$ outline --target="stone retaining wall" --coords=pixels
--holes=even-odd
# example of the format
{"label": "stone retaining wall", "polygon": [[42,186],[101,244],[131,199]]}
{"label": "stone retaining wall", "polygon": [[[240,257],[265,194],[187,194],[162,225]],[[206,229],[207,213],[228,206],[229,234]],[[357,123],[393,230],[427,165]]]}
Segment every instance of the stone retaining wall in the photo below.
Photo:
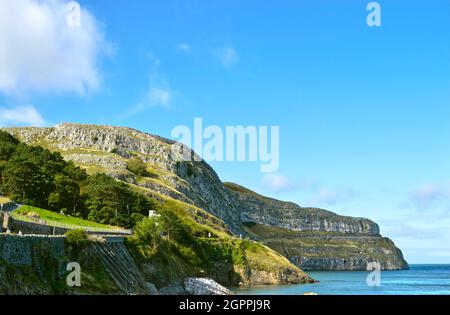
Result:
{"label": "stone retaining wall", "polygon": [[65,228],[54,227],[36,223],[21,221],[16,220],[10,217],[9,222],[9,228],[12,233],[17,233],[22,232],[22,234],[45,235],[63,235],[69,230]]}
{"label": "stone retaining wall", "polygon": [[49,253],[53,257],[63,259],[65,256],[64,236],[53,236],[31,235],[23,236],[7,234],[0,234],[0,260],[12,265],[32,267],[34,262]]}

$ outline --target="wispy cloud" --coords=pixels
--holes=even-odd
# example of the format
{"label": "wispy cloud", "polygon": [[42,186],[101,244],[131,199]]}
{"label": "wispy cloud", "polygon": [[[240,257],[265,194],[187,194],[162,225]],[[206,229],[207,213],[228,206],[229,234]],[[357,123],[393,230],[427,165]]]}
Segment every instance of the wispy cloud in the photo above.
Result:
{"label": "wispy cloud", "polygon": [[298,180],[294,180],[283,174],[277,173],[273,174],[268,174],[263,177],[262,182],[264,188],[269,191],[275,193],[282,193],[297,192],[309,197],[308,200],[304,200],[303,202],[307,201],[310,205],[329,206],[344,202],[350,201],[360,196],[359,192],[353,189],[330,188],[322,183],[316,178],[309,178]]}
{"label": "wispy cloud", "polygon": [[34,126],[38,127],[46,125],[46,123],[44,119],[41,115],[35,108],[35,107],[31,105],[23,106],[12,108],[0,108],[0,127],[11,126],[23,125],[30,126]]}
{"label": "wispy cloud", "polygon": [[133,107],[129,113],[132,115],[143,111],[149,108],[156,107],[163,107],[167,108],[171,106],[175,98],[178,93],[170,87],[168,81],[165,77],[160,70],[161,61],[151,53],[146,56],[151,60],[152,64],[150,71],[148,86],[144,95],[140,101]]}
{"label": "wispy cloud", "polygon": [[313,198],[311,203],[315,204],[331,206],[336,204],[340,202],[346,202],[354,199],[359,196],[358,192],[352,189],[334,189],[326,187],[320,187]]}
{"label": "wispy cloud", "polygon": [[276,173],[278,174],[272,174],[272,173],[264,176],[262,181],[265,188],[277,193],[282,192],[290,191],[296,188],[296,184],[292,181],[286,176],[282,174]]}
{"label": "wispy cloud", "polygon": [[450,185],[443,183],[434,183],[430,182],[421,185],[411,191],[406,199],[400,203],[399,207],[405,209],[413,207],[419,210],[435,209],[440,207],[444,204],[450,205]]}
{"label": "wispy cloud", "polygon": [[186,53],[190,53],[192,51],[192,47],[188,44],[186,43],[182,43],[177,46],[177,48],[178,50]]}
{"label": "wispy cloud", "polygon": [[0,5],[0,92],[11,95],[35,92],[77,93],[81,94],[98,89],[101,82],[101,76],[98,64],[100,56],[111,51],[111,45],[106,41],[102,28],[92,13],[82,8],[81,13],[81,24],[77,26],[70,26],[67,22],[68,11],[66,7],[67,1],[59,0],[1,0]]}
{"label": "wispy cloud", "polygon": [[235,66],[240,62],[240,58],[238,53],[236,49],[233,47],[221,47],[223,48],[214,49],[213,52],[214,55],[218,61],[223,67],[227,69],[231,68]]}
{"label": "wispy cloud", "polygon": [[427,213],[414,212],[416,213],[408,213],[407,215],[388,220],[384,219],[377,220],[381,227],[383,234],[395,240],[396,244],[401,248],[406,256],[407,261],[411,263],[437,263],[448,262],[450,250],[450,233],[448,227],[450,224],[450,218],[448,215],[444,216],[431,216]]}

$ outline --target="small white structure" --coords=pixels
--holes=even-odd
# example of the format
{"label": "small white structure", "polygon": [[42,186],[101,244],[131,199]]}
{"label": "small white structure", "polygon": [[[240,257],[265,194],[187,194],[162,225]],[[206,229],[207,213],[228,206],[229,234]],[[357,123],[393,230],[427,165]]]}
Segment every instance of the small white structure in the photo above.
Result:
{"label": "small white structure", "polygon": [[162,215],[157,214],[157,211],[155,210],[149,210],[149,214],[148,216],[149,218],[154,217],[159,217]]}

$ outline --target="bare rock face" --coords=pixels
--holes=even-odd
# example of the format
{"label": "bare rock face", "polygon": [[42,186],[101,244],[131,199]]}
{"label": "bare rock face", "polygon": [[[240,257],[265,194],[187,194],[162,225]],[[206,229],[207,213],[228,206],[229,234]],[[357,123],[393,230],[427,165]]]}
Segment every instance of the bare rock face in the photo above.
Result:
{"label": "bare rock face", "polygon": [[[325,239],[315,238],[305,239],[292,245],[288,251],[276,242],[267,242],[268,246],[274,249],[302,267],[327,270],[334,269],[364,269],[368,259],[378,261],[386,269],[399,269],[408,267],[396,245],[382,245],[380,251],[375,250],[380,243],[363,242],[373,238],[381,239],[379,226],[369,219],[346,217],[321,209],[307,208],[291,203],[264,197],[236,184],[223,184],[213,169],[206,162],[179,162],[172,151],[173,141],[129,128],[106,126],[71,124],[65,123],[52,128],[12,128],[4,129],[28,144],[40,145],[54,151],[59,151],[67,160],[71,160],[93,173],[101,171],[117,179],[145,188],[163,196],[167,196],[197,207],[222,220],[230,231],[237,235],[250,236],[259,240],[265,240],[263,236],[249,234],[246,224],[256,224],[296,232],[318,234]],[[143,179],[127,170],[128,160],[134,156],[138,157],[153,169],[154,174]],[[338,252],[332,252],[327,245],[337,241],[346,255],[341,259]],[[358,242],[347,248],[341,236],[362,238],[362,242]],[[367,255],[361,252],[362,245],[367,243],[369,248]],[[283,244],[285,236],[281,235],[277,239]],[[310,251],[312,247],[318,250],[313,256]]]}
{"label": "bare rock face", "polygon": [[382,237],[354,236],[341,237],[293,237],[288,239],[276,238],[261,240],[266,245],[288,257],[292,262],[303,270],[308,271],[320,271],[324,270],[337,271],[344,271],[348,270],[357,271],[365,271],[372,263],[378,263],[381,270],[400,270],[408,268],[408,264],[404,259],[402,253],[390,239]]}
{"label": "bare rock face", "polygon": [[231,291],[211,279],[201,278],[187,278],[184,282],[184,288],[186,292],[190,295],[232,295]]}
{"label": "bare rock face", "polygon": [[380,231],[377,224],[365,218],[356,218],[341,216],[325,210],[314,208],[304,208],[293,203],[276,200],[259,195],[235,184],[228,184],[240,204],[241,218],[243,222],[253,222],[266,225],[274,226],[295,231],[315,231],[330,232],[359,235],[376,236],[380,236]]}
{"label": "bare rock face", "polygon": [[185,281],[172,283],[170,286],[160,289],[159,292],[162,295],[190,295],[194,296],[217,295],[231,295],[233,294],[230,290],[211,279],[205,278],[187,278],[183,280]]}

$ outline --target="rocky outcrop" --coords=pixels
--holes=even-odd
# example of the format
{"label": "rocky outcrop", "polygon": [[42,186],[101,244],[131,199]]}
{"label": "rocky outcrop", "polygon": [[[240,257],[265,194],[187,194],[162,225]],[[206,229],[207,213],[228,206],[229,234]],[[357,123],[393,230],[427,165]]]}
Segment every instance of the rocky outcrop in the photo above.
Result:
{"label": "rocky outcrop", "polygon": [[278,227],[295,231],[315,231],[348,234],[374,236],[379,236],[380,230],[377,224],[367,219],[347,217],[338,215],[329,211],[315,208],[305,208],[290,202],[285,202],[262,196],[235,184],[228,183],[227,185],[233,193],[238,201],[241,214],[241,220],[244,222],[251,222]]}
{"label": "rocky outcrop", "polygon": [[[383,241],[378,225],[369,219],[341,216],[326,210],[302,207],[293,203],[285,202],[261,196],[243,187],[233,184],[224,185],[211,167],[206,162],[179,162],[172,151],[173,141],[156,136],[140,132],[131,128],[72,124],[62,124],[52,128],[10,128],[6,130],[28,144],[38,144],[61,153],[67,160],[72,160],[92,172],[104,172],[116,178],[147,189],[164,196],[170,197],[204,210],[213,216],[222,219],[230,231],[237,235],[249,236],[262,241],[303,268],[330,270],[343,269],[364,269],[369,260],[378,261],[386,269],[401,269],[407,267],[400,250],[393,244],[386,245]],[[140,179],[127,170],[127,160],[135,155],[151,166],[153,173],[150,178]],[[253,224],[275,228],[275,236],[260,235],[248,229],[248,225]],[[288,247],[282,242],[296,232],[300,233],[297,240]],[[307,239],[299,239],[304,233],[314,237]],[[261,279],[269,280],[270,275],[261,275]],[[351,242],[340,237],[355,237]],[[339,251],[331,251],[331,243]],[[339,252],[345,253],[344,257],[339,256]],[[352,242],[352,246],[345,245]],[[363,250],[366,243],[367,250]]]}
{"label": "rocky outcrop", "polygon": [[267,239],[262,241],[268,246],[282,253],[303,270],[308,271],[321,271],[325,270],[336,271],[341,271],[345,270],[358,271],[366,270],[370,264],[379,263],[381,270],[398,270],[407,269],[408,265],[404,259],[402,253],[390,239],[382,237],[373,237],[355,236],[353,237],[293,237],[288,239],[278,238]]}
{"label": "rocky outcrop", "polygon": [[221,295],[232,295],[233,293],[228,289],[211,279],[207,278],[187,278],[180,282],[176,282],[167,287],[161,289],[160,292],[161,295],[190,295],[194,296]]}
{"label": "rocky outcrop", "polygon": [[186,292],[190,295],[231,295],[232,292],[211,279],[201,278],[187,278],[184,282],[184,288]]}

